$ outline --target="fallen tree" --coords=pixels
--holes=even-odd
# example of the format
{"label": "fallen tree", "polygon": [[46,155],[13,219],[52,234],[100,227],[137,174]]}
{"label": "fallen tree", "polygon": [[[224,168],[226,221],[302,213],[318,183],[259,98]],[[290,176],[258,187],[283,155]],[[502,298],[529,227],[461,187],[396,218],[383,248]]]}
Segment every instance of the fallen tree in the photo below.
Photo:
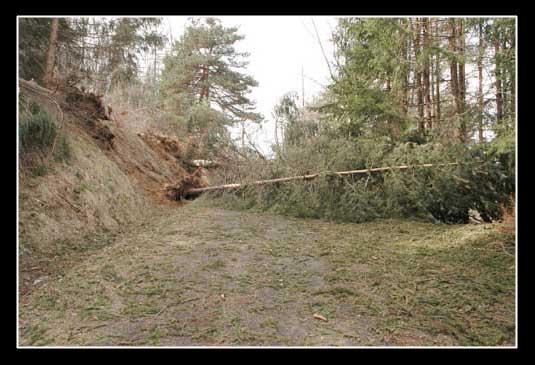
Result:
{"label": "fallen tree", "polygon": [[[320,173],[315,173],[317,174],[304,175],[256,181],[249,183],[237,183],[197,188],[182,189],[181,192],[185,198],[192,198],[206,192],[238,189],[245,186],[259,186],[269,184],[293,181],[298,180],[311,180],[323,175]],[[452,163],[432,164],[406,165],[383,167],[367,169],[354,170],[328,173],[331,175],[342,177],[343,176],[361,174],[368,174],[374,172],[378,172],[396,170],[405,170],[420,167],[432,167],[456,165],[459,163],[453,161]]]}

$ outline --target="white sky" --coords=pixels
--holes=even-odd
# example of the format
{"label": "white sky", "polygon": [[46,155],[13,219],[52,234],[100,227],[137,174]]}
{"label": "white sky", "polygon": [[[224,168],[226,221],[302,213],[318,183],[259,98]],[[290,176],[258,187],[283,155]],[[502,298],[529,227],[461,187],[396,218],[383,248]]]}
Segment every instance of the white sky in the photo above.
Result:
{"label": "white sky", "polygon": [[[260,85],[252,90],[251,98],[257,103],[257,110],[263,115],[266,120],[261,129],[255,128],[249,128],[248,133],[262,153],[270,154],[270,146],[274,141],[274,123],[271,113],[279,98],[286,93],[292,91],[297,92],[301,98],[302,88],[302,66],[304,70],[304,79],[305,101],[309,101],[323,89],[319,84],[327,85],[329,78],[329,71],[317,40],[312,21],[314,19],[318,33],[327,56],[332,58],[333,47],[330,41],[331,34],[337,22],[335,17],[319,16],[314,17],[294,16],[217,16],[222,22],[224,26],[239,26],[238,33],[244,35],[245,39],[236,43],[236,50],[250,52],[249,63],[246,72],[255,78]],[[165,27],[171,30],[173,39],[177,40],[182,33],[188,17],[184,16],[171,16],[164,19]],[[237,137],[239,133],[237,129],[232,135]]]}

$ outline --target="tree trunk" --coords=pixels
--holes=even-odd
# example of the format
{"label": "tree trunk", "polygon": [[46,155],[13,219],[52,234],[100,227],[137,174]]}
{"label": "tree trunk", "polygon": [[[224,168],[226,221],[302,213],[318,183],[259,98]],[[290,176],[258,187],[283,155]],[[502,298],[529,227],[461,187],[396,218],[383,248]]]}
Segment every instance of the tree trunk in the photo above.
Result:
{"label": "tree trunk", "polygon": [[[450,75],[451,93],[454,101],[455,109],[454,117],[454,121],[457,121],[461,113],[460,100],[459,94],[458,71],[456,59],[450,56]],[[450,21],[450,35],[448,45],[449,51],[456,55],[457,49],[456,43],[457,39],[456,30],[456,23],[453,17]],[[458,131],[455,125],[454,131]]]}
{"label": "tree trunk", "polygon": [[415,34],[414,47],[415,58],[416,76],[417,99],[418,119],[418,131],[423,132],[425,127],[424,122],[423,92],[422,87],[422,74],[420,64],[420,37],[421,27],[420,22],[418,18],[416,18]]}
{"label": "tree trunk", "polygon": [[55,62],[55,53],[57,44],[58,28],[59,22],[58,18],[53,18],[52,20],[48,46],[47,50],[45,54],[45,67],[43,79],[43,85],[49,89],[52,85],[54,77],[53,73]]}
{"label": "tree trunk", "polygon": [[478,127],[478,138],[480,144],[485,142],[483,130],[484,112],[483,89],[483,59],[484,49],[483,26],[481,19],[479,22],[479,33],[478,56],[477,64],[478,72],[478,104],[479,108]]}
{"label": "tree trunk", "polygon": [[506,42],[506,34],[502,33],[502,38],[501,51],[502,57],[501,61],[502,65],[501,69],[502,83],[501,87],[502,89],[502,114],[506,117],[510,115],[510,106],[508,103],[508,97],[507,93],[508,79],[509,73],[506,66],[504,68],[504,60],[506,60],[508,55],[508,50]]}
{"label": "tree trunk", "polygon": [[496,108],[497,120],[498,124],[502,119],[503,115],[503,110],[502,87],[501,62],[500,48],[500,44],[498,32],[499,31],[495,30],[494,38],[495,64],[495,71],[496,103]]}
{"label": "tree trunk", "polygon": [[[516,108],[516,84],[515,86],[516,80],[516,70],[511,76],[510,85],[511,99],[510,97],[511,109],[511,115],[513,120],[513,124],[515,122]],[[510,39],[511,39],[511,45],[510,50],[513,54],[512,56],[514,59],[515,55],[515,32],[513,32],[513,33]]]}
{"label": "tree trunk", "polygon": [[409,35],[408,39],[407,56],[407,77],[406,100],[406,109],[408,114],[409,106],[413,104],[414,96],[415,89],[412,84],[410,87],[411,75],[412,73],[413,83],[414,85],[414,79],[415,77],[412,56],[412,51],[411,49],[414,45],[414,40],[412,35],[413,29],[413,23],[412,18],[408,18],[408,27]]}
{"label": "tree trunk", "polygon": [[461,62],[458,63],[459,68],[458,75],[459,101],[460,106],[459,135],[461,142],[466,142],[467,136],[467,131],[465,117],[464,113],[466,109],[465,105],[466,101],[466,93],[465,70],[465,62],[464,57],[465,47],[465,43],[464,24],[463,19],[459,19],[459,33],[458,31],[459,45],[458,52],[462,57]]}
{"label": "tree trunk", "polygon": [[[408,84],[410,68],[409,67],[410,59],[409,61],[410,54],[408,50],[410,46],[410,38],[409,39],[402,33],[401,39],[402,43],[401,56],[401,61],[404,66],[403,71],[402,78],[402,88],[401,92],[402,98],[401,105],[402,103],[402,113],[406,118],[408,111]],[[405,20],[401,18],[401,26],[404,27],[405,25]],[[408,48],[407,43],[409,43],[409,47]],[[409,25],[410,28],[410,22]]]}
{"label": "tree trunk", "polygon": [[[441,80],[440,57],[440,53],[437,52],[435,56],[435,75],[436,85],[435,83],[436,89],[435,93],[436,99],[436,109],[435,122],[437,125],[440,124],[441,115],[440,102],[440,84]],[[438,40],[439,32],[439,20],[437,19],[435,30],[435,36]]]}
{"label": "tree trunk", "polygon": [[422,18],[423,30],[423,51],[425,52],[424,57],[425,55],[423,66],[423,92],[425,100],[424,104],[425,112],[425,121],[428,128],[432,128],[431,111],[430,88],[430,66],[428,53],[427,53],[429,45],[429,18]]}
{"label": "tree trunk", "polygon": [[[316,174],[304,175],[264,180],[255,181],[248,184],[243,184],[237,183],[206,187],[202,188],[193,188],[183,191],[184,196],[178,198],[196,196],[205,192],[238,189],[247,185],[260,186],[270,184],[300,180],[313,180],[321,175],[317,172]],[[405,165],[384,167],[358,170],[335,172],[331,174],[340,177],[359,174],[368,174],[372,172],[379,172],[395,170],[406,170],[418,167],[427,167],[450,166],[458,165],[457,161],[449,163],[412,165]],[[180,188],[175,190],[181,190]]]}

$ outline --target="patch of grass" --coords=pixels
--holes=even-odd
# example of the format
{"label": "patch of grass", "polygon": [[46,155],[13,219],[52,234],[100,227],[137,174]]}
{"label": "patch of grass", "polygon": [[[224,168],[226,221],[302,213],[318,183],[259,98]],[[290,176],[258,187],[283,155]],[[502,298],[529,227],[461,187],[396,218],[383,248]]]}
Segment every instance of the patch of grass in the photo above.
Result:
{"label": "patch of grass", "polygon": [[136,300],[135,298],[128,301],[122,311],[122,315],[123,314],[131,318],[138,318],[157,314],[161,309],[158,300],[152,299],[140,300]]}
{"label": "patch of grass", "polygon": [[316,313],[324,316],[328,318],[333,312],[332,308],[326,303],[322,302],[314,302],[308,305],[312,313]]}
{"label": "patch of grass", "polygon": [[102,277],[106,280],[112,282],[118,283],[122,281],[122,279],[116,272],[113,266],[109,264],[107,264],[102,267],[101,272]]}
{"label": "patch of grass", "polygon": [[49,168],[46,164],[42,163],[37,163],[32,170],[33,175],[37,177],[44,176],[49,172]]}
{"label": "patch of grass", "polygon": [[162,330],[159,326],[155,326],[150,332],[149,338],[154,341],[158,341],[161,338],[165,336],[167,331]]}
{"label": "patch of grass", "polygon": [[94,300],[88,305],[82,308],[81,314],[83,318],[90,319],[103,320],[101,321],[113,319],[115,317],[109,312],[110,306],[110,302],[108,298],[104,296],[104,294],[100,292],[95,292],[92,298],[90,299]]}
{"label": "patch of grass", "polygon": [[226,266],[225,262],[221,259],[214,259],[216,260],[211,260],[208,264],[204,266],[205,269],[214,270],[220,269],[225,267]]}
{"label": "patch of grass", "polygon": [[343,297],[347,296],[352,297],[357,295],[357,293],[351,289],[342,287],[335,287],[335,288],[327,290],[322,290],[314,292],[313,295],[329,294],[334,296],[337,297]]}
{"label": "patch of grass", "polygon": [[21,330],[21,337],[25,340],[22,342],[27,342],[27,345],[45,345],[48,341],[45,336],[47,329],[39,323],[34,325],[30,325],[26,327]]}
{"label": "patch of grass", "polygon": [[90,182],[83,180],[85,181],[81,181],[79,187],[75,188],[74,192],[78,194],[84,191],[94,191]]}
{"label": "patch of grass", "polygon": [[54,158],[56,162],[70,161],[71,159],[72,154],[69,142],[68,141],[67,136],[63,134],[59,134],[57,138],[57,139],[54,151]]}
{"label": "patch of grass", "polygon": [[260,323],[260,327],[265,328],[269,328],[277,330],[278,328],[278,323],[276,320],[269,318],[271,319],[264,320],[264,321]]}

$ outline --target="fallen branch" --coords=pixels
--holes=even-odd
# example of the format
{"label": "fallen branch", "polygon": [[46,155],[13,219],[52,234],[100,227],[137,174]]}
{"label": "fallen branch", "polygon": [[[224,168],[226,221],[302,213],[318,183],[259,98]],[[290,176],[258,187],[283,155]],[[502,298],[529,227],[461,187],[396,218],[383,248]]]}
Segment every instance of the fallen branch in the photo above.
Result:
{"label": "fallen branch", "polygon": [[[202,188],[194,188],[184,191],[184,197],[190,197],[195,196],[205,192],[225,190],[237,189],[247,185],[253,186],[257,186],[275,183],[299,180],[311,180],[321,176],[320,172],[315,174],[305,175],[282,178],[255,181],[248,184],[242,184],[238,183],[221,185]],[[458,165],[457,161],[452,163],[432,164],[410,165],[405,165],[386,167],[356,170],[333,172],[332,175],[343,176],[359,174],[368,174],[372,172],[377,172],[395,170],[404,170],[417,167],[430,167],[443,166]]]}

